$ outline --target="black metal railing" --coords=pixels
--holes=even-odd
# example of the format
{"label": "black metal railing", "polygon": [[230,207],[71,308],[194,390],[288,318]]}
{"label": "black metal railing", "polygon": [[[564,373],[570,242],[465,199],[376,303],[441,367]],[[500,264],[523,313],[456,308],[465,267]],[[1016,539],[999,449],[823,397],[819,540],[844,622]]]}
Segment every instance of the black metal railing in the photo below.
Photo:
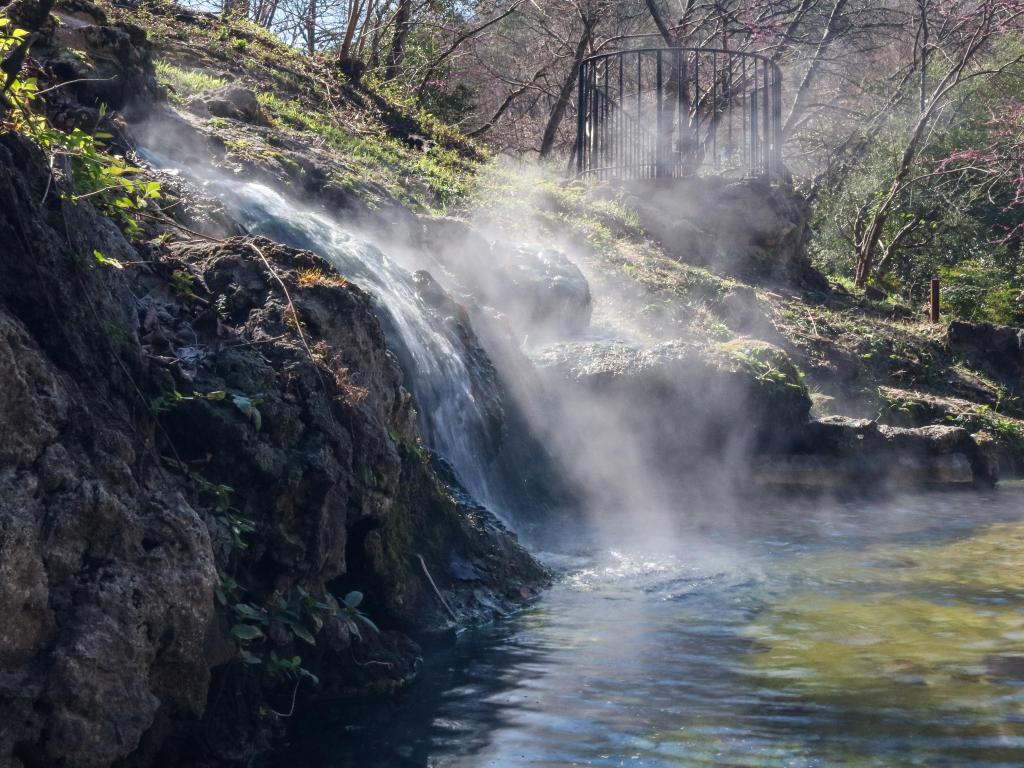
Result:
{"label": "black metal railing", "polygon": [[579,74],[576,166],[578,175],[602,179],[672,178],[693,175],[704,169],[723,174],[779,178],[783,172],[781,160],[781,72],[775,63],[762,55],[711,48],[644,48],[598,55],[583,60]]}

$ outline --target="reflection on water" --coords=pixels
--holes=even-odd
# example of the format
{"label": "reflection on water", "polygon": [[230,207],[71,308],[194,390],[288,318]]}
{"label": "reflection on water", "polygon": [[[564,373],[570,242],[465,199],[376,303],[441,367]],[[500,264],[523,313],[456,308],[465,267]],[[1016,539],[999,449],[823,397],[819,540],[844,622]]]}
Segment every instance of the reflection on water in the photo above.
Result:
{"label": "reflection on water", "polygon": [[919,496],[899,503],[834,505],[787,504],[721,527],[729,532],[696,532],[659,551],[607,551],[592,557],[550,556],[564,575],[536,606],[509,621],[464,635],[453,649],[431,655],[420,682],[399,698],[356,709],[337,706],[304,717],[295,740],[271,760],[278,765],[355,767],[414,766],[1024,766],[1024,508],[1021,491],[1004,491],[990,495]]}

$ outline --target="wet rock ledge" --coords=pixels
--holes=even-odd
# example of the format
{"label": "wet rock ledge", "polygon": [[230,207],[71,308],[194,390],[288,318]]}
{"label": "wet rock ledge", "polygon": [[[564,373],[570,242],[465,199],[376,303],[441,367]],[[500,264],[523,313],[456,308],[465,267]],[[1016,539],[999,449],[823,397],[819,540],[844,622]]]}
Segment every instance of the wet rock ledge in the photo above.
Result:
{"label": "wet rock ledge", "polygon": [[[41,153],[14,135],[0,139],[0,451],[0,766],[191,765],[242,761],[284,722],[296,689],[299,708],[318,698],[392,690],[416,675],[420,638],[500,615],[533,596],[548,576],[488,512],[440,478],[420,443],[410,398],[365,293],[312,254],[256,238],[132,247],[109,220],[61,198],[59,184],[46,195],[47,167]],[[129,267],[119,270],[95,261],[94,250]]]}

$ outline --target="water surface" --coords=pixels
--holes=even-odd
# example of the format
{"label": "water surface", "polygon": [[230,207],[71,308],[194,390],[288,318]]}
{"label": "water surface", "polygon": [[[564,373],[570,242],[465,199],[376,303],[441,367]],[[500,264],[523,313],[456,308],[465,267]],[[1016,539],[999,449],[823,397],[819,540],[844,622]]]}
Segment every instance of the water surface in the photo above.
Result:
{"label": "water surface", "polygon": [[556,584],[531,609],[489,627],[463,634],[453,648],[429,655],[420,682],[396,699],[356,708],[334,705],[304,718],[296,737],[276,758],[283,765],[383,768],[387,766],[1024,766],[1024,492],[1005,490],[991,494],[924,495],[893,502],[834,504],[780,503],[675,537],[671,543],[546,556],[561,573]]}

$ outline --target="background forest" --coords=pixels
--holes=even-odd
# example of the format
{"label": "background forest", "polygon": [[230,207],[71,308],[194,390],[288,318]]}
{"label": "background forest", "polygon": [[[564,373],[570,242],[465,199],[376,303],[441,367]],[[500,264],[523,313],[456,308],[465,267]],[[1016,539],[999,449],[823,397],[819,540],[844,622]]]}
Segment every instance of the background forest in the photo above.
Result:
{"label": "background forest", "polygon": [[931,276],[944,278],[944,312],[968,319],[1020,325],[1024,320],[1022,237],[1024,233],[1024,105],[1021,101],[1024,4],[1017,0],[449,0],[249,0],[227,0],[222,11],[245,17],[313,56],[324,56],[371,84],[452,124],[501,154],[540,158],[564,168],[574,149],[577,69],[586,56],[648,45],[709,46],[768,55],[784,71],[784,157],[795,183],[815,205],[813,255],[817,266],[832,277],[915,302],[924,299]]}

